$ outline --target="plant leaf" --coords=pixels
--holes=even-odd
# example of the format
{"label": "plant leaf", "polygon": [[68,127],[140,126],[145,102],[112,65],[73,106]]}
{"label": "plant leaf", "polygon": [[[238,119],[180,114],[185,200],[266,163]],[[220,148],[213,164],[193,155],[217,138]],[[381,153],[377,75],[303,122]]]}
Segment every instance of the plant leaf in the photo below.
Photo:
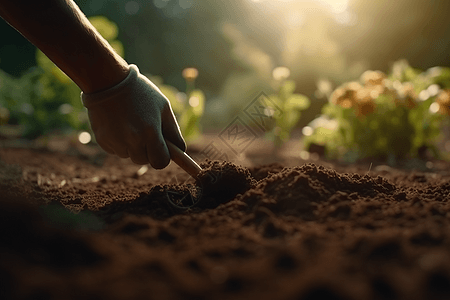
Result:
{"label": "plant leaf", "polygon": [[290,97],[289,97],[286,103],[285,108],[288,109],[293,109],[304,110],[310,107],[310,100],[306,96],[299,94],[294,94]]}

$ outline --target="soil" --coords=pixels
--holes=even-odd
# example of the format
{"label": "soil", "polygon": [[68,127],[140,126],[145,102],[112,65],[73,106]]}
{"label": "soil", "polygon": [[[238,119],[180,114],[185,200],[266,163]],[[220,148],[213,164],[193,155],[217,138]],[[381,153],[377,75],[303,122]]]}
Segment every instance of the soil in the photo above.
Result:
{"label": "soil", "polygon": [[195,183],[174,164],[160,171],[134,165],[131,161],[101,154],[94,156],[16,148],[2,148],[0,152],[0,299],[317,299],[450,299],[450,163],[435,161],[410,167],[396,168],[374,163],[369,169],[369,163],[345,165],[317,160],[304,161],[296,157],[256,156],[248,158],[241,166],[217,161],[204,161],[202,167],[219,174],[220,180]]}

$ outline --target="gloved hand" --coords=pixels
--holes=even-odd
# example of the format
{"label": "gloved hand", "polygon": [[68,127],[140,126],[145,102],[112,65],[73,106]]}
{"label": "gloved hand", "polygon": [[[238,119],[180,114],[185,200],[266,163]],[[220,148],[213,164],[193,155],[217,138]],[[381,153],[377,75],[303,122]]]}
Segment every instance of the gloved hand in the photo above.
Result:
{"label": "gloved hand", "polygon": [[130,72],[124,80],[115,86],[107,90],[91,94],[82,93],[81,97],[84,105],[88,110],[89,119],[98,144],[108,153],[115,154],[122,158],[130,158],[135,164],[145,164],[150,163],[155,169],[161,169],[167,166],[171,160],[165,139],[170,141],[185,152],[186,146],[169,101],[151,81],[140,73],[136,65],[130,65]]}

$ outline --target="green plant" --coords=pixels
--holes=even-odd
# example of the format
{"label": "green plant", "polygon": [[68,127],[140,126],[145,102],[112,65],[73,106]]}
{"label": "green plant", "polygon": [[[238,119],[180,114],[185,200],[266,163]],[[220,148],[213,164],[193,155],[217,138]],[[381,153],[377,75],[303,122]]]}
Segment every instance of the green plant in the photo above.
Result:
{"label": "green plant", "polygon": [[[283,67],[279,67],[274,70],[274,79],[279,83],[279,87],[277,93],[271,94],[269,97],[275,107],[270,107],[272,103],[267,103],[270,109],[270,113],[274,121],[273,128],[265,135],[272,140],[276,148],[280,147],[289,140],[290,136],[292,130],[300,119],[302,111],[306,109],[310,106],[310,100],[304,95],[294,93],[296,86],[295,81],[286,79],[289,77],[289,69]],[[281,113],[277,113],[278,110]]]}
{"label": "green plant", "polygon": [[158,87],[161,91],[169,100],[176,116],[183,136],[187,142],[191,142],[201,135],[201,131],[200,120],[204,112],[205,102],[205,94],[200,90],[195,88],[195,80],[199,74],[196,68],[185,68],[182,74],[186,81],[186,93],[180,92],[174,87],[164,84],[161,78],[157,76],[151,76],[150,78]]}
{"label": "green plant", "polygon": [[380,71],[366,71],[361,77],[359,82],[349,82],[337,88],[329,98],[329,103],[324,106],[322,111],[323,115],[310,123],[303,131],[306,136],[304,140],[307,149],[312,144],[317,144],[325,146],[327,157],[332,158],[343,158],[348,161],[354,161],[361,158],[370,157],[384,158],[393,163],[398,159],[409,157],[418,157],[424,148],[430,149],[435,156],[439,155],[436,143],[445,117],[448,113],[450,100],[446,100],[448,83],[450,83],[450,73],[448,69],[440,68],[433,68],[425,72],[410,67],[406,61],[400,61],[393,65],[392,73],[388,76]]}

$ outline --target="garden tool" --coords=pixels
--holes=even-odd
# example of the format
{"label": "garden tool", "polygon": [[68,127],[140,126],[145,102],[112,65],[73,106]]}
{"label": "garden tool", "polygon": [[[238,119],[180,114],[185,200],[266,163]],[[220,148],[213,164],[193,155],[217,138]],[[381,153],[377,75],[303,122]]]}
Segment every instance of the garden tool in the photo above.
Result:
{"label": "garden tool", "polygon": [[217,161],[210,162],[208,166],[203,169],[188,155],[172,143],[166,140],[171,158],[174,162],[194,178],[196,182],[195,186],[189,185],[184,186],[185,190],[182,192],[166,190],[166,195],[169,203],[175,210],[185,211],[194,207],[205,208],[212,208],[232,199],[238,194],[246,191],[254,184],[254,180],[251,176],[250,172],[246,169],[226,161],[221,162]]}
{"label": "garden tool", "polygon": [[172,160],[185,171],[196,180],[198,180],[198,175],[199,173],[202,169],[188,154],[184,152],[176,146],[171,142],[167,140],[166,139],[166,143],[168,147],[170,155]]}
{"label": "garden tool", "polygon": [[[200,182],[198,175],[203,170],[190,156],[175,145],[171,142],[165,139],[172,160],[187,173],[193,178],[195,179],[196,183]],[[196,193],[196,197],[194,197],[191,192],[181,193],[174,191],[166,190],[166,197],[168,202],[175,210],[180,211],[185,211],[191,208],[196,205],[199,201],[202,193],[202,188],[197,184]]]}

